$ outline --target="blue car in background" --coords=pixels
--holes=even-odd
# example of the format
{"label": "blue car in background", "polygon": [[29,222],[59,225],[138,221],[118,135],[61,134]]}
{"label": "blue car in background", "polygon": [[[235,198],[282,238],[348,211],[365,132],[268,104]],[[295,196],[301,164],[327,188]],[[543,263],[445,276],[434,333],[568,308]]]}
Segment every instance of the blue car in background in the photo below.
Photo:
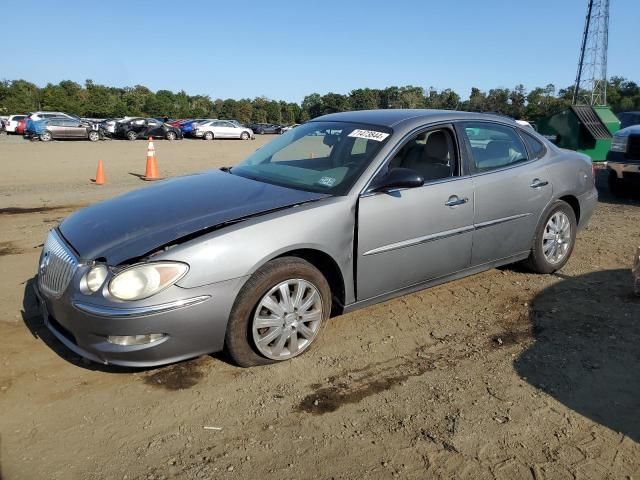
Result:
{"label": "blue car in background", "polygon": [[180,124],[180,128],[182,132],[185,137],[189,136],[193,136],[194,132],[195,134],[195,129],[196,125],[200,122],[206,121],[208,119],[192,119],[194,120],[189,120]]}

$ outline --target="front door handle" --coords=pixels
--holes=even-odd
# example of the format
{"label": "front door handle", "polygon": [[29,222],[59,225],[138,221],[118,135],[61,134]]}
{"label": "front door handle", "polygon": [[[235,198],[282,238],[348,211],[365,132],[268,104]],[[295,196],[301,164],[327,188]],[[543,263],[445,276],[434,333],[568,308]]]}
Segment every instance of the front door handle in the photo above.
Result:
{"label": "front door handle", "polygon": [[539,179],[535,178],[533,181],[530,185],[531,188],[539,188],[548,185],[549,182],[547,181],[543,181]]}
{"label": "front door handle", "polygon": [[447,206],[453,207],[455,206],[464,204],[468,202],[468,198],[460,198],[456,195],[451,195],[448,200],[445,204]]}

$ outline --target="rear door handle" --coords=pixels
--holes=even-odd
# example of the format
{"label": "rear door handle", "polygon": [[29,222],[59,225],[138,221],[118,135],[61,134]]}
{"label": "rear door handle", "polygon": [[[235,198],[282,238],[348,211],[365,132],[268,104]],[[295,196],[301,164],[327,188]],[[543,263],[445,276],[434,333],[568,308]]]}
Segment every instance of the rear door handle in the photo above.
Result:
{"label": "rear door handle", "polygon": [[456,195],[451,195],[448,200],[445,204],[447,206],[453,207],[455,206],[464,204],[468,202],[468,198],[460,198]]}
{"label": "rear door handle", "polygon": [[530,185],[531,188],[539,188],[548,185],[549,182],[547,181],[543,181],[539,179],[535,178],[533,181]]}

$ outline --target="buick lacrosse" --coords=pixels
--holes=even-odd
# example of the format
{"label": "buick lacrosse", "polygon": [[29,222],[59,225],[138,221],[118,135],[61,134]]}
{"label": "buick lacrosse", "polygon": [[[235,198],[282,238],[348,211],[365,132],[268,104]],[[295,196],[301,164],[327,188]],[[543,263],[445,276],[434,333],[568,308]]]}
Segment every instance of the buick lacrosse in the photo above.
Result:
{"label": "buick lacrosse", "polygon": [[40,258],[36,288],[45,324],[66,347],[93,361],[126,366],[155,366],[226,349],[238,365],[249,366],[290,359],[309,349],[330,317],[501,265],[522,261],[535,273],[551,273],[564,266],[571,255],[578,229],[587,223],[597,201],[591,163],[587,156],[558,148],[528,128],[501,116],[448,111],[418,110],[381,110],[339,113],[324,116],[303,124],[267,144],[236,166],[166,180],[75,212],[49,233]]}

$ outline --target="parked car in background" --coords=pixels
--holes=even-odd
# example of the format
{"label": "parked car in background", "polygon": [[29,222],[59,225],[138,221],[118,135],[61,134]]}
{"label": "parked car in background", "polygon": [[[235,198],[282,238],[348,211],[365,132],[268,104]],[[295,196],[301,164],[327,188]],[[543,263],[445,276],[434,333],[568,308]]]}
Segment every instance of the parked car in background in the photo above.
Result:
{"label": "parked car in background", "polygon": [[25,117],[19,120],[15,129],[15,133],[21,135],[25,134],[26,125],[28,118],[26,115]]}
{"label": "parked car in background", "polygon": [[636,125],[640,125],[640,111],[633,111],[631,112],[622,112],[617,114],[617,116],[620,121],[620,129],[624,129],[630,126]]}
{"label": "parked car in background", "polygon": [[16,130],[20,121],[21,120],[26,119],[27,115],[10,115],[7,122],[6,127],[6,132],[9,133],[17,133]]}
{"label": "parked car in background", "polygon": [[502,265],[523,261],[534,272],[548,274],[563,268],[572,254],[577,230],[587,224],[597,202],[591,160],[585,155],[559,148],[536,133],[504,117],[455,111],[408,110],[376,110],[338,113],[313,119],[257,150],[237,166],[172,179],[90,206],[71,215],[48,234],[40,258],[35,285],[45,326],[69,349],[95,362],[146,368],[226,349],[233,360],[244,367],[292,359],[313,345],[329,317]]}
{"label": "parked car in background", "polygon": [[206,140],[235,138],[238,139],[246,140],[255,138],[254,133],[250,128],[245,127],[241,127],[230,121],[222,120],[211,120],[198,124],[194,133],[195,138],[203,138]]}
{"label": "parked car in background", "polygon": [[180,129],[169,125],[152,118],[143,118],[137,117],[122,121],[117,123],[115,128],[114,137],[118,138],[122,138],[130,140],[135,140],[139,138],[147,139],[149,137],[171,140],[182,139],[183,135]]}
{"label": "parked car in background", "polygon": [[47,119],[34,122],[34,131],[33,135],[37,136],[40,140],[46,142],[55,139],[87,139],[94,142],[99,140],[104,137],[103,132],[103,128],[99,125],[86,121],[60,117],[62,118],[57,118]]}
{"label": "parked car in background", "polygon": [[610,191],[615,195],[624,195],[632,186],[640,191],[640,125],[634,125],[620,130],[613,135],[611,144],[611,148],[607,155],[606,162],[606,166],[608,173],[608,182]]}
{"label": "parked car in background", "polygon": [[255,134],[279,134],[281,127],[280,125],[264,123],[258,123],[254,124],[248,126]]}
{"label": "parked car in background", "polygon": [[188,136],[192,136],[192,132],[193,133],[195,128],[198,124],[198,123],[207,121],[210,119],[194,119],[192,120],[186,121],[180,124],[180,127],[179,127],[182,132],[183,136],[187,137]]}

